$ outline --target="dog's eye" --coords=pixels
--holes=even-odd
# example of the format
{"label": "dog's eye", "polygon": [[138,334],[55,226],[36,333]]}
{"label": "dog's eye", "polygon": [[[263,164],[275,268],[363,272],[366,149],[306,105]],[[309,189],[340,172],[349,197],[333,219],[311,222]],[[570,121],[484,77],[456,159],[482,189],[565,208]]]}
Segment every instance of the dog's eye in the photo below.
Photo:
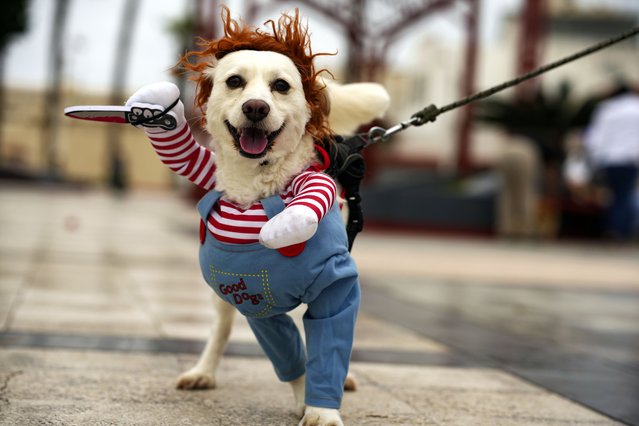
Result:
{"label": "dog's eye", "polygon": [[273,91],[276,91],[281,93],[285,93],[290,89],[290,85],[286,81],[281,79],[277,79],[272,83],[271,87]]}
{"label": "dog's eye", "polygon": [[238,88],[244,86],[245,82],[243,78],[237,75],[233,75],[226,80],[226,83],[227,87],[233,89]]}

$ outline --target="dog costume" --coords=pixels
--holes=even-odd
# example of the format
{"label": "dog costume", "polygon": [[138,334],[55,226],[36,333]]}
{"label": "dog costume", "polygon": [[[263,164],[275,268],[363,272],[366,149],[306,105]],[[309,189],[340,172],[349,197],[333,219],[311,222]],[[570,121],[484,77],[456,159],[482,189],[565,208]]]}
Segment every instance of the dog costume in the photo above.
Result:
{"label": "dog costume", "polygon": [[[146,132],[161,160],[174,171],[209,191],[198,205],[201,222],[200,266],[205,279],[217,295],[235,307],[246,317],[260,345],[271,361],[280,381],[291,381],[306,373],[305,403],[310,406],[336,409],[340,407],[351,354],[355,322],[360,300],[360,291],[356,267],[350,255],[347,234],[335,198],[335,183],[313,164],[291,177],[291,183],[280,193],[273,194],[248,206],[235,205],[224,193],[215,189],[215,153],[196,143],[184,118],[180,104],[171,114],[177,117],[177,128],[173,130],[146,128]],[[297,208],[308,209],[318,217],[317,231],[304,243],[275,250],[261,245],[256,239],[264,223],[285,210]],[[320,140],[325,139],[325,116],[316,113],[321,89],[315,88],[315,72],[311,69],[300,69],[306,97],[312,113],[305,130]],[[261,45],[250,39],[233,44],[233,33],[243,32],[227,24],[224,39],[210,43],[217,49],[222,45],[227,46],[224,54],[240,50],[272,50],[287,55],[278,43]],[[307,304],[308,308],[303,318],[306,336],[306,349],[298,330],[287,312],[302,304]],[[198,103],[203,106],[212,88],[204,78],[199,81]],[[301,50],[312,62],[305,31],[299,41]],[[135,93],[126,104],[133,107],[148,108]],[[289,26],[287,34],[274,30],[274,40],[301,33]],[[190,69],[202,72],[205,66],[201,64],[189,65]],[[298,17],[289,23],[299,25]]]}
{"label": "dog costume", "polygon": [[[313,406],[339,409],[350,357],[355,322],[359,301],[359,288],[356,269],[348,250],[345,228],[337,206],[333,205],[328,214],[321,220],[317,231],[299,255],[292,257],[282,255],[279,251],[267,248],[258,243],[244,244],[229,244],[216,239],[210,232],[206,233],[205,241],[200,250],[200,264],[204,277],[217,295],[233,305],[246,317],[261,346],[272,362],[279,379],[283,381],[292,381],[306,372],[306,403]],[[301,303],[309,304],[304,319],[308,359],[298,330],[287,313]],[[223,194],[213,189],[199,202],[198,209],[202,218],[206,219]],[[260,201],[270,219],[286,208],[279,193]]]}

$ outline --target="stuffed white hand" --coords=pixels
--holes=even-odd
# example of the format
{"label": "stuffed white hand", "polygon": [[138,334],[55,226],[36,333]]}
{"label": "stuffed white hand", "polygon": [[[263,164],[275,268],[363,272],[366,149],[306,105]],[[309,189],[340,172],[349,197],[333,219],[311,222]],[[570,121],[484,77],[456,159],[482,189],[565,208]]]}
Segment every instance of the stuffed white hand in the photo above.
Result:
{"label": "stuffed white hand", "polygon": [[[172,104],[180,96],[180,92],[178,88],[175,84],[168,82],[159,82],[144,86],[135,92],[127,101],[125,105],[131,107],[134,114],[138,107],[140,116],[144,110],[157,109],[163,110]],[[183,102],[179,101],[167,114],[175,117],[178,124],[182,123],[185,119],[184,114],[184,107]],[[145,127],[143,124],[135,127]]]}
{"label": "stuffed white hand", "polygon": [[306,241],[314,235],[318,227],[318,218],[314,211],[307,207],[300,205],[295,205],[286,208],[280,213],[271,218],[262,228],[260,232],[259,239],[260,243],[268,248],[277,249]]}

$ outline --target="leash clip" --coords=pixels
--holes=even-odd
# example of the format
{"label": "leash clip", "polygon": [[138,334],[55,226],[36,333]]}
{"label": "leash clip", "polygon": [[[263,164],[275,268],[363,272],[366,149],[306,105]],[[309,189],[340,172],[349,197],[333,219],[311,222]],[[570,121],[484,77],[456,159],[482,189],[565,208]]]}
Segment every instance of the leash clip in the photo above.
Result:
{"label": "leash clip", "polygon": [[368,139],[366,146],[379,142],[385,142],[389,140],[391,136],[400,131],[404,130],[410,126],[419,125],[419,117],[412,117],[410,120],[404,121],[394,126],[387,129],[382,128],[377,126],[373,127],[369,130],[367,135]]}

